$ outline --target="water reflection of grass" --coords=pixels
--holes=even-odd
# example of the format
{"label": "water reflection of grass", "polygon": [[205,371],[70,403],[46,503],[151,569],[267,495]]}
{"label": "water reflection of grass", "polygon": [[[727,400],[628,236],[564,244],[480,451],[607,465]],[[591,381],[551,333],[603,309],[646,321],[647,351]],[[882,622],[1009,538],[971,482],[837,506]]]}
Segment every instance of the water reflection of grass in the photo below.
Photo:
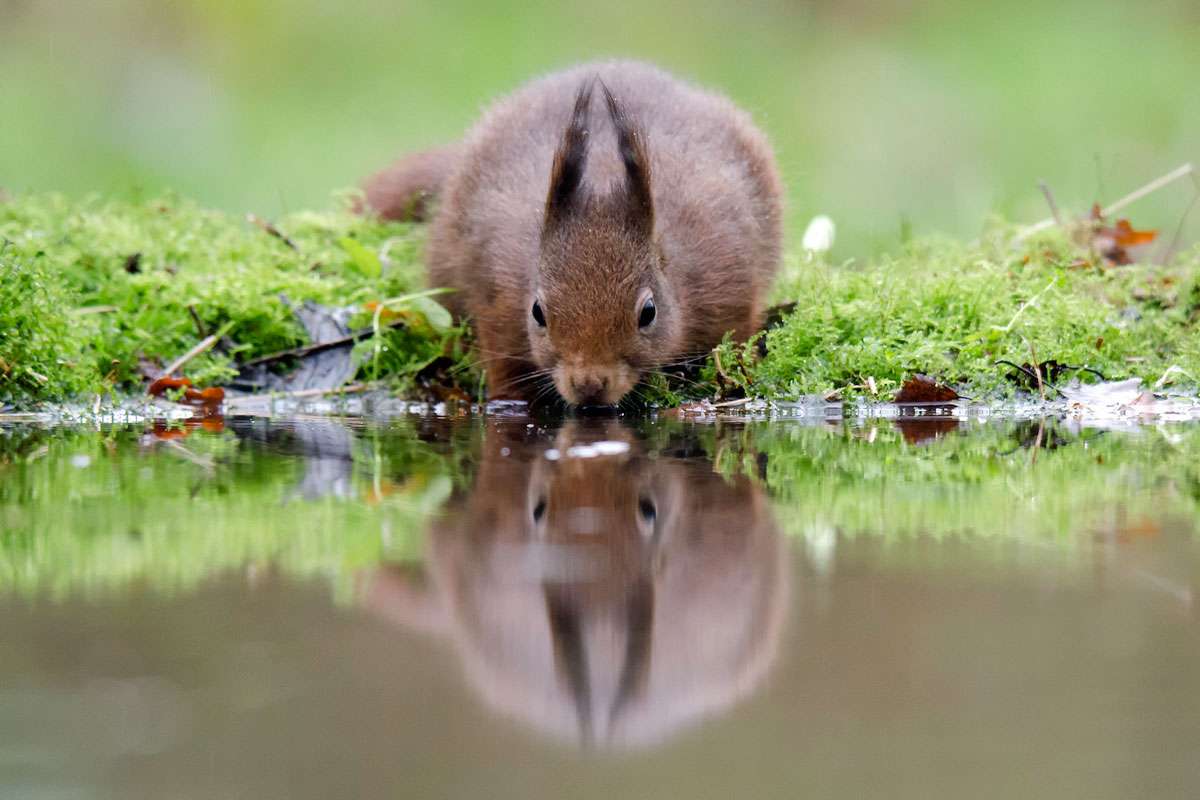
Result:
{"label": "water reflection of grass", "polygon": [[917,536],[963,536],[1054,541],[1070,547],[1085,541],[1090,534],[1119,536],[1141,520],[1153,527],[1172,517],[1194,519],[1200,506],[1200,471],[1195,462],[1200,446],[1200,426],[1151,428],[1132,433],[1092,431],[1072,432],[1056,421],[977,424],[913,445],[892,421],[878,420],[862,425],[848,422],[832,428],[760,423],[751,424],[738,436],[739,445],[717,450],[719,468],[762,472],[760,464],[746,454],[768,453],[764,478],[778,505],[781,523],[791,534],[806,535],[832,528],[843,535],[881,535],[889,538]]}
{"label": "water reflection of grass", "polygon": [[[329,580],[339,594],[350,590],[355,571],[384,562],[420,558],[424,528],[455,487],[469,488],[483,427],[446,423],[438,445],[423,443],[407,423],[358,431],[332,425],[318,448],[284,424],[264,432],[254,427],[158,442],[137,431],[7,429],[0,440],[0,591],[60,598],[142,585],[160,591],[184,591],[217,574],[240,570],[249,580],[272,571]],[[974,424],[914,445],[888,420],[859,425],[814,426],[773,423],[692,427],[677,422],[635,423],[648,450],[662,458],[710,458],[719,473],[743,472],[767,483],[781,527],[795,537],[876,536],[889,540],[956,537],[1045,544],[1069,550],[1086,546],[1098,536],[1112,541],[1155,535],[1173,520],[1193,521],[1200,505],[1200,426],[1148,429],[1135,433],[1071,432],[1055,424]]]}
{"label": "water reflection of grass", "polygon": [[321,496],[305,490],[305,470],[314,468],[303,459],[229,433],[193,435],[182,441],[155,441],[133,431],[62,430],[11,432],[0,440],[0,590],[63,596],[96,593],[122,586],[141,585],[168,591],[187,589],[218,573],[239,569],[249,576],[276,568],[293,576],[328,576],[342,589],[356,567],[419,556],[423,520],[450,492],[449,464],[413,438],[355,439],[342,477],[337,455],[327,461],[336,474],[324,473],[311,486],[326,488]]}

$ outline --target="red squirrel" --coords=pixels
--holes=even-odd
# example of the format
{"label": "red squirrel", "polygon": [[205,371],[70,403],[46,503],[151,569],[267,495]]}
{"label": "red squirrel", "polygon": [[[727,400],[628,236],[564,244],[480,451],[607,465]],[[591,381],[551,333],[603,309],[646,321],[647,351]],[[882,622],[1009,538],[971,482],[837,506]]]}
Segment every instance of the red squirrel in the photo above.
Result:
{"label": "red squirrel", "polygon": [[411,155],[365,181],[366,204],[385,219],[432,219],[426,255],[430,284],[455,290],[441,300],[456,317],[469,319],[474,328],[491,398],[538,400],[557,393],[571,405],[615,405],[648,374],[701,359],[728,333],[743,341],[760,327],[766,294],[780,259],[782,187],[770,145],[748,116],[725,98],[687,84],[654,67],[636,62],[617,61],[584,65],[537,79],[494,104],[459,144]]}

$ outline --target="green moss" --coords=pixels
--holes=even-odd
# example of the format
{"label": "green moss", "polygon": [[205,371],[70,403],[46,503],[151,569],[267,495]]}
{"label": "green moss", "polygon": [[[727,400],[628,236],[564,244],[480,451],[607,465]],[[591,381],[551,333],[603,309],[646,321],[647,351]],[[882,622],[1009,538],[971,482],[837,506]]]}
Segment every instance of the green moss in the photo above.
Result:
{"label": "green moss", "polygon": [[[725,376],[753,395],[777,399],[830,391],[889,400],[907,377],[923,372],[961,387],[969,395],[986,398],[1011,391],[1004,377],[1010,368],[995,365],[1000,358],[1020,364],[1051,360],[1094,368],[1109,378],[1139,377],[1150,384],[1176,364],[1191,376],[1200,376],[1200,343],[1194,285],[1200,265],[1200,248],[1181,256],[1168,267],[1145,264],[1113,267],[1053,236],[1017,248],[1006,234],[972,245],[936,240],[913,244],[897,255],[882,257],[869,264],[836,266],[793,258],[775,292],[780,301],[797,300],[796,310],[766,336],[767,357],[760,360],[727,343],[721,353]],[[707,377],[717,379],[715,366]]]}
{"label": "green moss", "polygon": [[[219,382],[233,375],[235,362],[307,343],[284,298],[341,306],[403,296],[421,288],[422,227],[366,220],[347,209],[290,214],[273,229],[171,197],[136,203],[89,200],[75,203],[54,195],[35,195],[0,204],[0,237],[7,241],[0,265],[8,277],[0,291],[0,401],[22,405],[106,389],[134,390],[140,387],[139,361],[166,363],[187,351],[211,331],[226,330],[222,344],[189,364],[187,374],[198,383]],[[1144,264],[1115,267],[1054,234],[1018,246],[1010,230],[997,226],[975,244],[936,239],[908,243],[900,252],[863,263],[833,265],[793,255],[788,261],[774,293],[779,302],[794,302],[795,308],[766,335],[767,356],[727,342],[697,376],[669,384],[657,378],[640,393],[660,405],[736,391],[777,400],[827,391],[887,400],[909,375],[925,372],[984,399],[1011,391],[995,361],[1051,360],[1094,368],[1110,378],[1139,377],[1153,383],[1171,366],[1184,382],[1200,377],[1200,338],[1198,334],[1200,247],[1164,266]],[[359,380],[386,381],[399,392],[416,392],[415,375],[431,366],[474,391],[479,385],[463,330],[429,316],[429,299],[416,297],[408,310],[410,324],[358,345]],[[353,322],[365,326],[376,320],[363,311]]]}
{"label": "green moss", "polygon": [[[368,220],[348,210],[297,213],[276,222],[277,236],[262,226],[171,197],[136,203],[92,199],[74,203],[56,195],[36,195],[0,204],[0,237],[7,241],[7,262],[37,266],[37,279],[3,291],[5,308],[27,306],[54,317],[84,320],[86,324],[51,327],[62,351],[82,353],[78,380],[68,385],[56,378],[15,397],[19,400],[49,400],[95,384],[106,374],[115,387],[129,389],[139,385],[138,364],[144,358],[165,364],[189,350],[207,334],[225,329],[223,344],[188,364],[187,373],[197,383],[217,382],[234,375],[234,362],[308,343],[285,301],[344,306],[403,295],[422,286],[419,252],[422,230],[413,226]],[[410,375],[458,334],[416,325],[413,330],[390,331],[384,342],[414,358],[390,360],[390,377]],[[37,368],[18,360],[17,368]]]}
{"label": "green moss", "polygon": [[95,388],[100,376],[84,354],[84,342],[91,328],[90,320],[72,314],[64,287],[48,269],[44,259],[20,257],[6,249],[0,252],[0,406],[8,404],[20,405],[39,400],[62,400]]}

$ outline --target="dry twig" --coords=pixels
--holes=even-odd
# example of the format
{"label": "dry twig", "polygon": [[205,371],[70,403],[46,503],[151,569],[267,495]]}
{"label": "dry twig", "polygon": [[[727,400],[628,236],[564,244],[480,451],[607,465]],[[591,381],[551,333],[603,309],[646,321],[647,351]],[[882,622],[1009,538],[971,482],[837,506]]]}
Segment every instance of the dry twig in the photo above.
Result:
{"label": "dry twig", "polygon": [[[1101,216],[1106,217],[1111,216],[1136,201],[1180,179],[1194,174],[1194,164],[1186,163],[1168,173],[1153,180],[1124,196],[1101,210]],[[1057,215],[1028,226],[1018,233],[1016,241],[1022,241],[1055,225],[1058,221]]]}
{"label": "dry twig", "polygon": [[158,377],[167,377],[178,371],[185,365],[193,359],[205,352],[215,345],[219,338],[218,334],[213,334],[204,339],[190,350],[170,364]]}
{"label": "dry twig", "polygon": [[281,231],[272,223],[259,217],[252,213],[247,214],[247,221],[256,226],[268,234],[278,239],[288,247],[298,251],[298,247],[294,241]]}

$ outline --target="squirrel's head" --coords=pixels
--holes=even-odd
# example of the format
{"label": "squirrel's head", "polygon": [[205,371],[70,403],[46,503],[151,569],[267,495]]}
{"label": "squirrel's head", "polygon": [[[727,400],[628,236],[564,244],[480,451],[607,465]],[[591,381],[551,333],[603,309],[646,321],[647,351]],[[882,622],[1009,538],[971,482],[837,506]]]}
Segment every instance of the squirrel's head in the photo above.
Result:
{"label": "squirrel's head", "polygon": [[545,208],[537,276],[531,287],[527,325],[533,361],[551,377],[560,395],[573,405],[614,405],[622,399],[646,371],[658,367],[678,351],[683,329],[675,294],[665,277],[663,260],[656,241],[649,160],[643,136],[607,87],[600,83],[615,136],[623,173],[613,189],[598,195],[582,182],[589,146],[589,116],[593,87],[590,82],[578,92],[571,117],[555,154]]}

